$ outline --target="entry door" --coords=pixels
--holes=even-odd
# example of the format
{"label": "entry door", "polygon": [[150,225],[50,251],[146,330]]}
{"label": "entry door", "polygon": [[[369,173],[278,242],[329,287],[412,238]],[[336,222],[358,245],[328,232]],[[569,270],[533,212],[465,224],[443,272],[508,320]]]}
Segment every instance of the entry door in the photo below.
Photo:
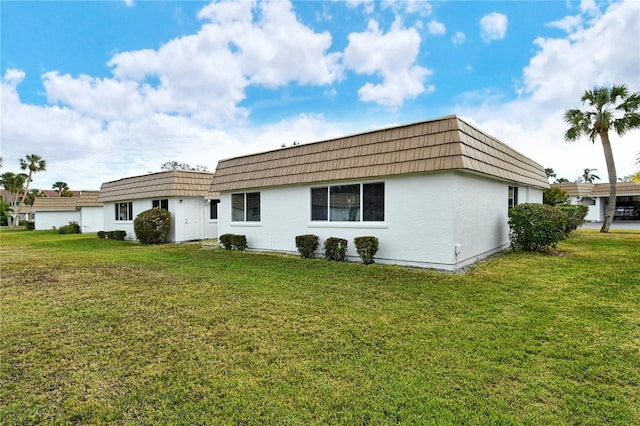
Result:
{"label": "entry door", "polygon": [[204,208],[204,204],[202,200],[194,199],[185,199],[184,201],[185,225],[185,240],[189,241],[192,240],[198,240],[203,239],[203,224],[202,220]]}

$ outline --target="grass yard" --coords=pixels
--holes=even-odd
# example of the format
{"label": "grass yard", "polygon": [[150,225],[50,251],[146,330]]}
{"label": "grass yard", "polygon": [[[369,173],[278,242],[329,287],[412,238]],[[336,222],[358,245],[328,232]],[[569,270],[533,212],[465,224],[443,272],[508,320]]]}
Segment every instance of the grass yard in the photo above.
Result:
{"label": "grass yard", "polygon": [[387,266],[338,263],[271,254],[230,252],[200,244],[149,246],[99,239],[94,235],[60,235],[50,231],[1,231],[0,421],[4,424],[292,424],[541,424],[619,425],[640,424],[640,233],[580,231],[559,246],[560,253],[551,255],[505,252],[461,275]]}

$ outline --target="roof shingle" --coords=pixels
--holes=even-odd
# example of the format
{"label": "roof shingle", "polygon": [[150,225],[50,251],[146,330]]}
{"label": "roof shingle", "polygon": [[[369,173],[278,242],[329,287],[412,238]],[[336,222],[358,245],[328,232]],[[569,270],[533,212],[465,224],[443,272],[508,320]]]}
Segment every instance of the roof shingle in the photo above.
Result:
{"label": "roof shingle", "polygon": [[543,167],[494,138],[484,133],[454,115],[443,118],[324,141],[294,146],[277,150],[223,160],[218,163],[210,191],[215,192],[273,186],[309,183],[461,169],[468,170],[540,188],[548,188],[549,184]]}

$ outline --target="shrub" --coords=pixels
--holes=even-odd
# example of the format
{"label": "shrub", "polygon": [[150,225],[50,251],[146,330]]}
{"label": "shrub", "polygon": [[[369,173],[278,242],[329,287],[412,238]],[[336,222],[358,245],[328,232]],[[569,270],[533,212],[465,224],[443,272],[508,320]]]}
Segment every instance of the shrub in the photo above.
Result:
{"label": "shrub", "polygon": [[108,239],[123,241],[125,240],[127,233],[126,231],[122,230],[115,230],[113,231],[109,231],[108,234]]}
{"label": "shrub", "polygon": [[234,250],[242,251],[246,250],[247,246],[247,242],[246,237],[245,235],[232,235],[231,241],[231,245]]}
{"label": "shrub", "polygon": [[568,204],[570,196],[567,192],[555,186],[543,192],[543,203],[553,206]]}
{"label": "shrub", "polygon": [[564,230],[565,238],[567,238],[571,232],[572,232],[582,225],[587,214],[589,209],[588,206],[582,205],[558,205],[554,207],[560,211],[564,212],[566,218]]}
{"label": "shrub", "polygon": [[510,239],[512,248],[530,251],[548,251],[550,247],[555,248],[560,240],[564,238],[565,232],[566,215],[561,210],[545,204],[538,204],[525,203],[516,206],[510,209],[509,214]]}
{"label": "shrub", "polygon": [[107,239],[107,233],[104,231],[98,231],[97,233],[97,237],[100,239]]}
{"label": "shrub", "polygon": [[81,233],[80,225],[76,222],[69,222],[69,224],[67,225],[62,226],[58,229],[58,233],[63,234],[77,234]]}
{"label": "shrub", "polygon": [[326,259],[338,261],[344,261],[347,249],[348,240],[343,239],[334,237],[330,237],[325,241],[324,246],[324,256]]}
{"label": "shrub", "polygon": [[315,258],[315,251],[318,247],[319,243],[319,237],[315,235],[309,234],[304,235],[299,235],[295,237],[295,243],[298,250],[302,258]]}
{"label": "shrub", "polygon": [[379,247],[379,241],[377,237],[371,236],[363,236],[361,237],[356,237],[354,240],[355,247],[362,260],[362,263],[366,264],[370,264],[374,263],[374,256],[377,252]]}
{"label": "shrub", "polygon": [[219,237],[219,240],[222,245],[225,249],[230,250],[232,249],[232,240],[233,234],[224,234]]}
{"label": "shrub", "polygon": [[134,220],[134,231],[137,239],[143,244],[157,244],[166,243],[168,240],[171,228],[171,215],[169,211],[162,209],[156,207],[142,212]]}
{"label": "shrub", "polygon": [[26,230],[32,231],[35,230],[35,222],[33,221],[27,221],[26,220],[25,225]]}

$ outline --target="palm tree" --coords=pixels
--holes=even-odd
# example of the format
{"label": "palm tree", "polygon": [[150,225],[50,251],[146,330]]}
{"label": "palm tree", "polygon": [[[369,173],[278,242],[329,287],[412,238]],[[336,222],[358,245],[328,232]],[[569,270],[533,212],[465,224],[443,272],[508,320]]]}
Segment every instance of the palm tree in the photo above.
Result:
{"label": "palm tree", "polygon": [[67,183],[62,181],[57,181],[52,185],[52,189],[58,192],[58,196],[62,198],[63,194],[69,191],[69,187]]}
{"label": "palm tree", "polygon": [[597,169],[593,169],[585,168],[581,178],[585,183],[593,183],[594,180],[601,180],[601,178],[597,175],[596,175],[591,172],[597,171]]}
{"label": "palm tree", "polygon": [[592,90],[586,90],[581,99],[584,104],[588,104],[589,109],[585,111],[577,109],[565,110],[564,119],[571,127],[565,132],[564,139],[568,142],[575,141],[583,135],[587,135],[593,144],[599,135],[603,148],[608,172],[610,188],[609,204],[605,220],[601,228],[601,232],[608,232],[615,212],[617,194],[616,189],[617,177],[613,155],[609,137],[609,130],[613,129],[618,135],[622,136],[629,130],[640,127],[640,115],[637,111],[640,104],[640,92],[630,93],[625,85],[614,85],[610,88],[606,87],[597,87]]}
{"label": "palm tree", "polygon": [[[28,176],[23,173],[16,174],[12,172],[4,172],[0,177],[0,184],[6,191],[8,199],[4,200],[9,206],[8,210],[11,212],[17,212],[18,201],[20,197],[24,192],[24,186]],[[13,215],[9,214],[8,219],[8,226],[11,227],[14,225],[13,219]]]}
{"label": "palm tree", "polygon": [[18,204],[18,208],[23,205],[26,197],[29,190],[29,186],[31,182],[34,173],[46,170],[46,161],[39,156],[35,154],[26,155],[24,159],[20,159],[20,166],[22,170],[29,170],[28,177],[26,183],[26,187],[19,205]]}

